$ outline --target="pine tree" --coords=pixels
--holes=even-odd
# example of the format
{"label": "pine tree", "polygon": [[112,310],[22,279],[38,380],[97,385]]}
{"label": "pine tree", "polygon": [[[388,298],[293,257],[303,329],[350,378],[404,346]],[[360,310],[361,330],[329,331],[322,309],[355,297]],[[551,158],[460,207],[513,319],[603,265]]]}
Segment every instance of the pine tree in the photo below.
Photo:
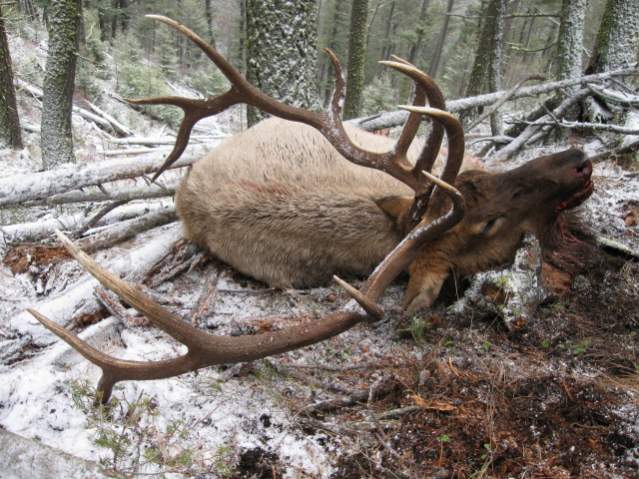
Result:
{"label": "pine tree", "polygon": [[351,12],[351,18],[349,40],[349,52],[347,82],[347,92],[344,110],[344,118],[353,118],[358,116],[362,105],[362,96],[364,88],[364,79],[366,59],[366,42],[368,15],[368,0],[354,0]]}
{"label": "pine tree", "polygon": [[[558,79],[564,79],[580,77],[583,72],[582,58],[583,44],[583,38],[587,0],[563,0],[561,14],[561,23],[558,42],[559,70]],[[565,90],[568,95],[580,87],[576,86]]]}
{"label": "pine tree", "polygon": [[629,66],[636,63],[639,50],[639,3],[635,0],[607,0],[605,12],[599,30],[590,69],[594,72],[600,72]]}
{"label": "pine tree", "polygon": [[45,169],[49,169],[61,163],[75,161],[74,157],[71,118],[72,106],[72,99],[74,88],[79,29],[81,10],[81,0],[52,0],[49,9],[49,47],[45,74],[43,84],[44,95],[43,99],[41,135],[41,144],[43,164]]}
{"label": "pine tree", "polygon": [[[265,93],[279,100],[292,105],[308,108],[317,104],[316,72],[317,58],[316,44],[317,40],[317,19],[318,5],[316,0],[281,1],[277,0],[246,0],[246,20],[247,74],[249,81]],[[266,115],[250,107],[248,113],[248,122],[251,126]]]}
{"label": "pine tree", "polygon": [[10,54],[8,46],[8,40],[5,28],[5,21],[2,10],[2,4],[0,4],[0,147],[8,146],[15,148],[22,148],[22,141],[14,87],[13,82],[13,77]]}

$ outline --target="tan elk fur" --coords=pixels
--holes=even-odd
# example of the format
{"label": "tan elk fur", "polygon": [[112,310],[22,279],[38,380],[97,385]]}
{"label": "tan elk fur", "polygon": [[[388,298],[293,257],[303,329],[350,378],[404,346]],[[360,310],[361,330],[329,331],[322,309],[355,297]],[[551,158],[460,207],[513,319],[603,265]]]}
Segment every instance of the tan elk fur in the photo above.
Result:
{"label": "tan elk fur", "polygon": [[[311,287],[328,283],[333,274],[366,276],[402,239],[401,221],[411,204],[413,193],[407,186],[387,174],[346,161],[315,128],[274,118],[263,121],[246,131],[227,140],[194,166],[176,192],[177,211],[183,222],[186,236],[241,272],[275,287]],[[468,211],[462,222],[422,249],[409,268],[410,278],[404,301],[409,312],[432,304],[451,269],[465,275],[500,265],[511,260],[524,233],[530,232],[540,237],[551,227],[557,215],[553,200],[556,188],[565,196],[572,186],[541,187],[559,162],[558,155],[533,160],[522,173],[520,168],[500,175],[471,170],[461,173],[455,183],[465,197]],[[383,152],[393,148],[394,140],[347,126],[348,134],[354,142],[370,151]],[[448,201],[441,197],[429,209],[427,217],[435,219],[448,209]],[[414,145],[409,152],[409,159],[416,156],[421,145]],[[569,150],[566,154],[584,158],[582,153]],[[526,188],[530,191],[523,198],[517,191]]]}

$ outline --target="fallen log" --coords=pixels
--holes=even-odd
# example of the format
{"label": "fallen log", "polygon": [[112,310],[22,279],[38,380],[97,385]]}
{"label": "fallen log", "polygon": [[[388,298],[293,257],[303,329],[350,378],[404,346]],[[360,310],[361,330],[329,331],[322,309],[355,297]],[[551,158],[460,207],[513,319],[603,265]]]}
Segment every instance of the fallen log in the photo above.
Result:
{"label": "fallen log", "polygon": [[[98,107],[87,101],[88,104],[94,112],[84,109],[73,104],[72,112],[89,121],[93,122],[102,129],[120,136],[126,136],[134,133],[130,129],[120,123],[111,116],[104,112]],[[27,82],[19,78],[15,78],[15,83],[16,87],[26,91],[35,97],[41,99],[43,95],[42,90],[38,87]]]}
{"label": "fallen log", "polygon": [[[584,76],[579,78],[548,82],[520,89],[508,99],[513,100],[524,97],[536,96],[567,87],[586,83],[600,81],[619,76],[629,76],[639,74],[639,69],[624,69]],[[364,130],[371,131],[394,127],[404,123],[408,115],[407,111],[399,110],[397,111],[385,112],[369,117],[354,119],[350,121]],[[447,110],[454,113],[470,109],[492,105],[508,94],[508,90],[503,90],[496,92],[470,97],[457,99],[446,102]]]}
{"label": "fallen log", "polygon": [[[158,232],[158,234],[145,240],[139,247],[126,251],[121,255],[102,262],[106,268],[132,282],[141,282],[154,265],[170,252],[173,245],[181,237],[179,228],[177,224]],[[68,327],[72,322],[74,317],[89,314],[94,314],[102,307],[93,293],[99,283],[89,273],[83,273],[73,286],[67,288],[54,298],[48,298],[33,306],[43,311],[47,311],[49,316],[59,324]],[[37,346],[46,346],[57,341],[57,337],[44,328],[29,314],[25,311],[9,319],[5,326],[19,337],[30,336],[30,343]]]}
{"label": "fallen log", "polygon": [[538,120],[527,126],[521,134],[508,144],[497,152],[493,157],[496,161],[503,161],[509,158],[531,140],[535,135],[543,133],[544,135],[554,126],[548,126],[547,118],[552,119],[562,118],[570,107],[592,93],[589,88],[582,88],[573,95],[560,103],[560,105],[551,112]]}
{"label": "fallen log", "polygon": [[[72,164],[67,164],[52,170],[41,172],[33,172],[13,175],[0,179],[0,207],[13,206],[20,206],[29,201],[45,201],[48,197],[84,187],[112,181],[137,177],[157,171],[165,160],[153,153],[149,157],[106,160],[82,165]],[[178,168],[191,165],[214,145],[202,145],[189,147],[178,161],[169,168]]]}
{"label": "fallen log", "polygon": [[[18,243],[38,241],[42,240],[52,235],[57,229],[69,232],[78,231],[86,222],[91,217],[85,213],[75,213],[77,214],[65,215],[48,219],[40,219],[35,221],[4,226],[0,227],[0,237],[3,245]],[[156,204],[138,204],[123,206],[116,210],[106,215],[97,222],[96,226],[106,226],[132,219],[151,212],[167,210],[167,205],[158,203]]]}
{"label": "fallen log", "polygon": [[153,184],[141,186],[135,186],[128,188],[124,187],[108,190],[104,189],[95,191],[73,191],[55,195],[39,200],[27,202],[22,205],[28,207],[47,205],[57,205],[88,202],[129,201],[160,198],[173,196],[178,182],[176,181],[170,181],[168,185]]}

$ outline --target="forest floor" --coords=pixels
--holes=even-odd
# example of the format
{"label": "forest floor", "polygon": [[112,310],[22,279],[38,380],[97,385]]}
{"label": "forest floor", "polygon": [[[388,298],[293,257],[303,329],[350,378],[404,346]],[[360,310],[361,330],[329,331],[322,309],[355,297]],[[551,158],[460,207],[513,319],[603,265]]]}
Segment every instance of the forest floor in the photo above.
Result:
{"label": "forest floor", "polygon": [[[66,295],[84,276],[78,265],[64,257],[33,257],[25,269],[18,264],[28,250],[5,249],[0,274],[0,338],[3,350],[19,346],[0,368],[0,428],[88,461],[98,462],[106,473],[119,477],[322,478],[629,478],[639,476],[639,269],[636,257],[594,246],[586,268],[558,289],[556,275],[541,272],[533,243],[521,250],[515,267],[478,276],[470,285],[458,288],[432,310],[409,318],[397,310],[404,284],[394,285],[382,302],[389,314],[379,324],[361,325],[327,341],[274,358],[228,367],[212,367],[167,380],[119,383],[109,409],[91,405],[100,371],[33,321],[14,327],[23,310]],[[208,307],[199,313],[199,327],[214,334],[251,334],[292,326],[299,314],[318,316],[337,309],[349,299],[338,287],[280,291],[265,287],[212,260],[200,260],[183,273],[151,286],[178,313],[188,318],[202,298],[208,297]],[[624,159],[614,159],[594,165],[595,194],[580,208],[583,221],[593,231],[639,252],[639,166]],[[123,322],[104,311],[74,318],[73,327],[106,353],[125,359],[153,360],[178,355],[185,349],[153,327],[137,324],[139,317]],[[159,227],[99,255],[100,262],[122,257],[158,237],[171,238],[161,263],[171,264],[184,249],[177,224]],[[12,172],[35,170],[37,136],[32,134],[21,158],[2,155]],[[91,159],[101,141],[94,131],[78,120],[74,128],[84,134],[78,157]],[[541,153],[539,149],[518,156],[518,162]],[[20,108],[33,110],[32,123],[39,121],[32,102]]]}

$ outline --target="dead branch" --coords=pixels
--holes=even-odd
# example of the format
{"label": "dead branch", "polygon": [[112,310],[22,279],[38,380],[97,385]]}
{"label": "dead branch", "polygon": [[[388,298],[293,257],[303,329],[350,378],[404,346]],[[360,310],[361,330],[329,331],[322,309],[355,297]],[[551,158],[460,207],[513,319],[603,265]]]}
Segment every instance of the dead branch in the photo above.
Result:
{"label": "dead branch", "polygon": [[26,202],[23,206],[30,207],[44,205],[58,205],[74,203],[115,201],[128,201],[148,199],[154,199],[173,196],[175,192],[177,181],[170,181],[168,186],[161,185],[157,183],[143,186],[137,186],[126,188],[119,188],[108,191],[105,187],[98,191],[89,192],[81,191],[73,191],[55,195],[39,200]]}
{"label": "dead branch", "polygon": [[[535,96],[555,91],[562,88],[592,82],[600,81],[619,76],[630,76],[639,74],[639,70],[634,69],[623,69],[586,76],[580,78],[549,82],[522,88],[511,96],[510,100],[526,97]],[[368,117],[350,120],[359,127],[368,131],[375,131],[400,125],[407,119],[407,113],[400,110],[387,112]],[[449,112],[458,112],[491,105],[500,100],[508,91],[503,89],[502,91],[448,101],[446,105]]]}
{"label": "dead branch", "polygon": [[[85,213],[79,213],[71,215],[64,215],[59,217],[48,219],[41,219],[36,221],[11,225],[0,227],[0,236],[4,245],[25,242],[39,241],[51,236],[56,229],[72,232],[78,231],[89,219]],[[95,226],[106,226],[132,219],[147,213],[166,209],[166,205],[158,204],[136,204],[121,208],[117,211],[106,215],[97,222]]]}
{"label": "dead branch", "polygon": [[[107,114],[97,107],[89,102],[88,103],[94,112],[85,109],[74,105],[71,111],[86,120],[92,122],[105,131],[118,135],[125,136],[133,133],[130,129],[120,123],[111,116]],[[16,87],[26,91],[38,99],[42,99],[43,93],[41,89],[19,78],[15,78],[15,83]]]}
{"label": "dead branch", "polygon": [[154,288],[184,272],[191,269],[195,263],[199,264],[203,256],[201,251],[192,243],[186,241],[182,241],[176,243],[174,248],[159,262],[155,266],[148,274],[145,282],[149,287]]}
{"label": "dead branch", "polygon": [[119,299],[117,295],[102,287],[96,288],[94,293],[100,302],[112,316],[120,321],[129,327],[136,327],[149,324],[147,319],[142,315],[136,314],[134,308],[126,309]]}
{"label": "dead branch", "polygon": [[582,88],[572,96],[566,99],[555,109],[549,114],[534,122],[530,125],[517,137],[494,155],[494,159],[498,161],[503,161],[507,159],[529,142],[533,136],[539,133],[544,135],[556,125],[550,126],[546,125],[546,118],[553,116],[556,118],[562,118],[571,106],[580,101],[591,93],[589,88]]}
{"label": "dead branch", "polygon": [[216,270],[209,278],[206,285],[203,289],[201,294],[192,310],[190,315],[192,324],[198,327],[201,319],[201,318],[210,313],[218,294],[218,286],[220,275],[220,271]]}
{"label": "dead branch", "polygon": [[635,95],[630,93],[621,93],[617,91],[601,87],[595,84],[591,84],[587,85],[593,90],[593,92],[600,96],[605,100],[609,102],[618,104],[626,106],[639,106],[639,95]]}
{"label": "dead branch", "polygon": [[639,140],[630,143],[622,146],[606,150],[603,151],[590,157],[591,161],[596,162],[602,161],[619,156],[639,151]]}
{"label": "dead branch", "polygon": [[149,213],[134,219],[124,221],[113,226],[102,230],[92,235],[79,240],[79,244],[88,251],[93,252],[113,246],[119,243],[133,238],[137,235],[148,230],[176,221],[177,217],[174,208],[172,207]]}
{"label": "dead branch", "polygon": [[[176,240],[180,238],[180,228],[175,225],[148,239],[136,248],[126,251],[121,255],[108,260],[102,263],[117,275],[125,277],[130,281],[140,282],[148,273],[156,263],[170,251]],[[100,283],[88,273],[83,273],[73,285],[54,298],[48,298],[38,303],[37,307],[47,311],[54,315],[57,323],[66,327],[73,323],[73,319],[84,314],[93,314],[100,310],[100,304],[93,294],[94,290]],[[56,337],[47,330],[43,330],[37,321],[34,321],[31,315],[25,311],[7,320],[6,326],[18,335],[31,337],[31,344],[46,346],[56,341]]]}
{"label": "dead branch", "polygon": [[590,130],[594,130],[618,133],[629,135],[639,135],[639,129],[621,126],[620,125],[600,123],[564,121],[552,122],[537,122],[536,124],[547,126],[556,126],[571,129]]}
{"label": "dead branch", "polygon": [[[13,175],[0,179],[0,206],[20,206],[29,201],[38,201],[45,202],[48,197],[84,187],[95,185],[117,180],[133,178],[155,172],[160,168],[164,160],[156,155],[152,154],[147,157],[127,159],[107,160],[83,165],[67,164],[52,170],[41,172],[33,172]],[[197,145],[188,149],[182,157],[170,167],[179,168],[192,164],[198,159],[209,149],[210,145]]]}
{"label": "dead branch", "polygon": [[526,82],[533,80],[545,80],[545,76],[541,75],[531,75],[524,78],[518,82],[509,90],[505,93],[503,97],[494,104],[491,108],[487,110],[480,116],[469,126],[467,127],[467,131],[470,131],[489,117],[514,96]]}
{"label": "dead branch", "polygon": [[118,200],[110,203],[104,206],[95,214],[84,223],[79,229],[76,234],[77,236],[81,236],[87,231],[97,225],[98,222],[107,214],[120,206],[124,205],[128,201],[124,200]]}

